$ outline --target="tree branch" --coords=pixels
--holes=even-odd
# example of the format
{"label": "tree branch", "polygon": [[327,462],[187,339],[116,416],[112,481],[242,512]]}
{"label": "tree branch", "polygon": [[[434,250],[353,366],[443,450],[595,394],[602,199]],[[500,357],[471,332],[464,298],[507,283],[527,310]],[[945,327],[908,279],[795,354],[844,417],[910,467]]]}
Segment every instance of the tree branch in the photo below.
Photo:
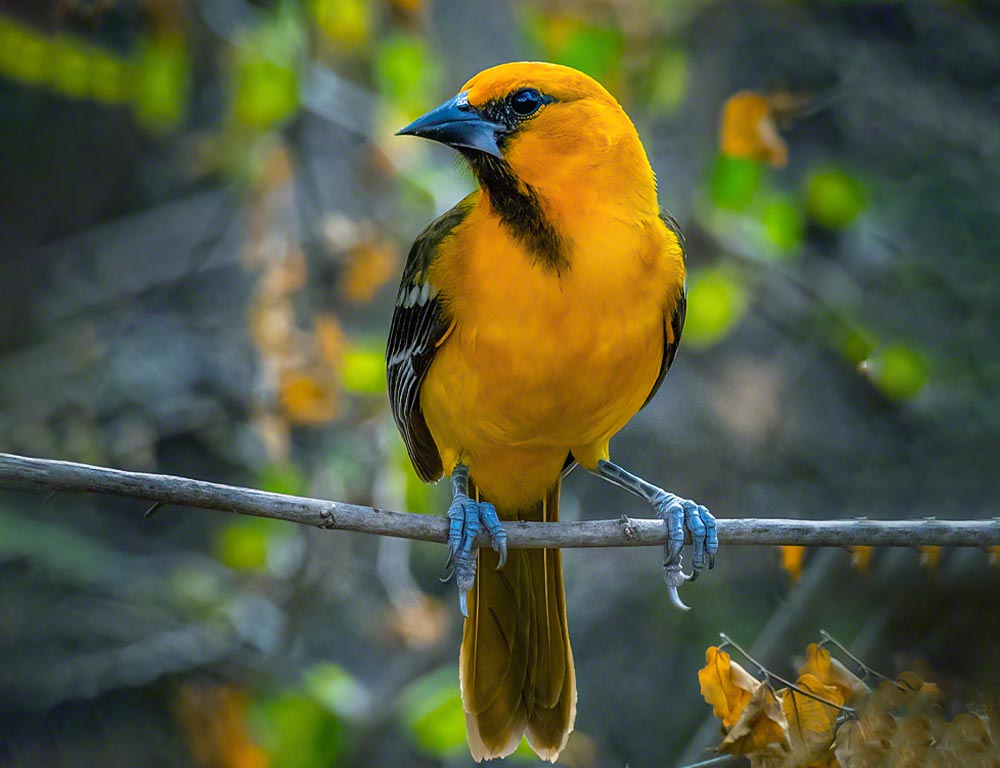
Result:
{"label": "tree branch", "polygon": [[[46,494],[56,491],[97,493],[141,499],[160,506],[187,506],[284,520],[306,525],[443,543],[447,538],[448,523],[444,516],[420,515],[261,491],[172,476],[124,471],[82,464],[0,453],[0,488]],[[985,520],[912,520],[878,521],[863,519],[820,521],[785,519],[719,519],[718,526],[719,541],[724,545],[887,546],[1000,546],[1000,519]],[[505,521],[509,547],[573,548],[663,545],[666,540],[665,525],[656,519],[622,519],[614,520],[550,523]]]}

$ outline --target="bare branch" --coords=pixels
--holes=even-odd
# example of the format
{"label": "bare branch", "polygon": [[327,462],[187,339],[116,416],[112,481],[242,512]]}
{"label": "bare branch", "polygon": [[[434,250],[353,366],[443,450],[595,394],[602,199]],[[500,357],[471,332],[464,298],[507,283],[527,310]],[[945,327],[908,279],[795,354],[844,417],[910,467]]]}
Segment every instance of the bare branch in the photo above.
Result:
{"label": "bare branch", "polygon": [[[0,453],[0,488],[47,494],[57,491],[105,494],[146,500],[156,506],[184,506],[278,519],[318,527],[445,543],[448,525],[444,516],[417,515],[331,501],[285,495],[167,475],[130,472],[82,464]],[[785,519],[719,519],[718,524],[719,542],[728,545],[883,546],[1000,546],[1000,518],[985,520],[912,520],[878,521],[863,519],[820,521]],[[660,520],[623,518],[616,520],[553,523],[505,522],[510,548],[576,548],[663,545],[666,540],[665,526]]]}

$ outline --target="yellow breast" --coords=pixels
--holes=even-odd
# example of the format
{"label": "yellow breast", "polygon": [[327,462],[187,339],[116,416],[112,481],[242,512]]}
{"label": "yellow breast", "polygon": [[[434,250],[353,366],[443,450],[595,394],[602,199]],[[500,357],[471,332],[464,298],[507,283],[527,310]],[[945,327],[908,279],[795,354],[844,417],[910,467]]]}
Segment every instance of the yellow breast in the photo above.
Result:
{"label": "yellow breast", "polygon": [[657,377],[663,356],[664,326],[683,281],[683,263],[677,243],[658,222],[649,225],[633,222],[576,233],[569,256],[570,268],[559,274],[535,262],[484,206],[477,206],[443,249],[429,275],[456,324],[436,354],[422,388],[421,405],[448,472],[459,458],[469,464],[481,487],[490,494],[492,485],[508,486],[512,473],[520,478],[519,487],[528,500],[555,481],[568,452],[589,467],[607,455],[607,442],[644,403]]}

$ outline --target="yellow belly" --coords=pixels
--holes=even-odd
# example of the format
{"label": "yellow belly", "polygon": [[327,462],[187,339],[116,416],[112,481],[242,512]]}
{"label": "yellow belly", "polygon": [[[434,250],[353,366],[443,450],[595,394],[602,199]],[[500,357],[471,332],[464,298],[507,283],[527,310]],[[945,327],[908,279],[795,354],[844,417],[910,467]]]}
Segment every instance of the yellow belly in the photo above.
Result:
{"label": "yellow belly", "polygon": [[491,253],[476,252],[474,245],[456,251],[463,267],[431,280],[461,280],[461,284],[442,287],[456,326],[438,350],[421,390],[421,404],[427,424],[440,450],[446,473],[461,459],[487,498],[509,510],[534,503],[557,479],[568,453],[590,469],[608,455],[608,441],[639,410],[654,385],[662,362],[667,280],[677,280],[676,266],[643,259],[591,263],[576,253],[570,271],[560,276],[533,263],[499,230],[490,238],[475,240],[492,244]]}

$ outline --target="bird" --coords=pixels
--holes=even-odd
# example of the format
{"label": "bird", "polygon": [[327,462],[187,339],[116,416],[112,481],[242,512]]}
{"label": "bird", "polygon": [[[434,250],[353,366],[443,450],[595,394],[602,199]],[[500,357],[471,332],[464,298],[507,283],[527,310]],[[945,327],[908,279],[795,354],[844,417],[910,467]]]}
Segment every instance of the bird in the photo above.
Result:
{"label": "bird", "polygon": [[[592,77],[566,66],[541,62],[513,62],[491,67],[472,77],[455,96],[397,132],[451,146],[467,161],[478,187],[425,228],[413,244],[404,267],[386,346],[387,386],[392,413],[417,475],[428,483],[450,477],[453,498],[448,510],[448,565],[457,584],[463,621],[459,674],[470,752],[475,761],[510,755],[524,738],[541,759],[555,762],[575,723],[577,694],[559,549],[508,548],[504,520],[557,521],[562,476],[576,465],[646,500],[667,527],[664,570],[672,602],[684,609],[677,588],[714,563],[718,542],[715,519],[705,507],[659,488],[610,461],[609,441],[657,392],[678,351],[687,306],[683,242],[675,219],[660,211],[655,176],[634,124],[614,97]],[[680,567],[686,531],[693,537],[691,573]],[[477,548],[475,539],[484,528],[491,548]]]}

